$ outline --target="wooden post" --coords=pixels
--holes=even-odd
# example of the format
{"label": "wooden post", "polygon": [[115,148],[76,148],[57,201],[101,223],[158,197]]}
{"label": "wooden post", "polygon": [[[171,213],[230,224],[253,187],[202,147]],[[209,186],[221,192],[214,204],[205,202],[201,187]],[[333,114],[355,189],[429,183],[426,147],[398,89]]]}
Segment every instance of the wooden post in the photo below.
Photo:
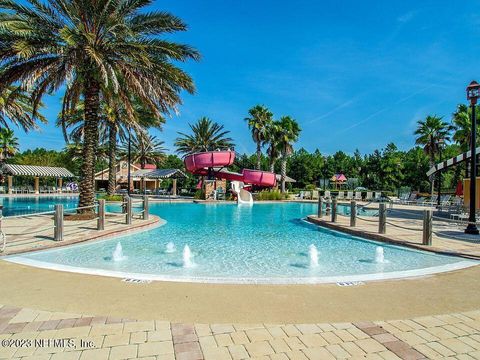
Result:
{"label": "wooden post", "polygon": [[148,196],[145,195],[143,198],[143,210],[144,210],[143,214],[143,218],[144,220],[148,220],[149,218],[149,200]]}
{"label": "wooden post", "polygon": [[356,201],[351,201],[350,208],[350,225],[351,227],[355,227],[356,225]]}
{"label": "wooden post", "polygon": [[98,211],[97,226],[97,230],[104,230],[105,226],[105,199],[99,199],[98,202]]}
{"label": "wooden post", "polygon": [[333,197],[332,203],[331,220],[331,221],[335,223],[337,220],[337,201],[336,196],[334,199]]}
{"label": "wooden post", "polygon": [[381,234],[385,234],[386,232],[386,203],[380,203],[379,206],[379,227],[378,232]]}
{"label": "wooden post", "polygon": [[431,246],[432,244],[432,221],[433,213],[431,209],[427,209],[429,210],[424,210],[423,229],[423,235],[422,244],[425,245]]}
{"label": "wooden post", "polygon": [[62,191],[63,183],[63,178],[58,178],[58,192],[60,193],[64,192]]}
{"label": "wooden post", "polygon": [[34,190],[35,194],[39,194],[39,178],[37,175],[34,179]]}
{"label": "wooden post", "polygon": [[175,196],[173,197],[177,196],[177,179],[175,178],[173,179],[172,192],[172,196]]}
{"label": "wooden post", "polygon": [[326,204],[326,215],[327,217],[330,216],[331,210],[331,202],[332,202],[331,198],[328,198]]}
{"label": "wooden post", "polygon": [[318,203],[317,217],[320,218],[324,217],[323,216],[323,201],[322,196],[319,196]]}
{"label": "wooden post", "polygon": [[13,177],[12,175],[8,175],[7,178],[8,194],[12,194],[13,192]]}
{"label": "wooden post", "polygon": [[126,198],[126,224],[129,225],[132,223],[132,198],[128,196]]}
{"label": "wooden post", "polygon": [[54,224],[54,240],[57,241],[61,241],[63,240],[64,220],[63,216],[64,214],[63,208],[63,204],[57,204],[55,205]]}

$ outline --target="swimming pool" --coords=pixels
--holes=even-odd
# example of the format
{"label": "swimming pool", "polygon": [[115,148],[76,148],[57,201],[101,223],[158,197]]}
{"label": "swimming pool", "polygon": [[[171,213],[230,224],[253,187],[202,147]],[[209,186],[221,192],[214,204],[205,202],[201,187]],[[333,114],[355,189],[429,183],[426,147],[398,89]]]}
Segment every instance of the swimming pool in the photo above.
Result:
{"label": "swimming pool", "polygon": [[[232,204],[151,203],[151,212],[167,220],[166,224],[151,230],[114,239],[11,257],[7,260],[25,264],[62,270],[139,279],[231,283],[313,283],[383,279],[422,275],[476,265],[477,262],[389,245],[382,244],[385,261],[375,262],[378,243],[317,227],[302,220],[306,216],[316,212],[316,204],[300,203],[257,203],[252,207],[245,207]],[[312,244],[318,252],[318,267],[312,262]],[[193,257],[185,259],[184,249],[187,245]]]}
{"label": "swimming pool", "polygon": [[65,209],[77,207],[78,201],[78,196],[69,196],[27,196],[5,197],[0,197],[0,205],[3,205],[3,210],[2,212],[3,216],[23,215],[40,212],[53,211],[55,204],[63,204]]}

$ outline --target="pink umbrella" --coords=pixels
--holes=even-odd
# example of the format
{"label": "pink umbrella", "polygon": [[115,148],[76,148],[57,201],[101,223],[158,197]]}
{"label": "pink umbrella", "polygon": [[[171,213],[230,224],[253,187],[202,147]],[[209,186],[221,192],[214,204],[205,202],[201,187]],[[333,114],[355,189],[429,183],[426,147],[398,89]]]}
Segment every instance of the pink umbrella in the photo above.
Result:
{"label": "pink umbrella", "polygon": [[463,194],[463,184],[461,180],[459,180],[456,187],[455,195],[458,196],[462,196]]}
{"label": "pink umbrella", "polygon": [[347,180],[347,179],[344,174],[337,174],[336,177],[337,177],[337,181],[338,181],[342,182]]}

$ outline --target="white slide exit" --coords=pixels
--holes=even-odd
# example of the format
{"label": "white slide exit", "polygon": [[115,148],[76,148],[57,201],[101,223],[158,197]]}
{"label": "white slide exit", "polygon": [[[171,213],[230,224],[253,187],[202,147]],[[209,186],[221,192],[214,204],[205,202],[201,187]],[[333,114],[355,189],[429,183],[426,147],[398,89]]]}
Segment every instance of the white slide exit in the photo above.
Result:
{"label": "white slide exit", "polygon": [[237,194],[237,202],[240,206],[240,204],[253,205],[253,198],[251,193],[243,188],[244,187],[244,183],[239,181],[232,181],[231,184],[232,191]]}

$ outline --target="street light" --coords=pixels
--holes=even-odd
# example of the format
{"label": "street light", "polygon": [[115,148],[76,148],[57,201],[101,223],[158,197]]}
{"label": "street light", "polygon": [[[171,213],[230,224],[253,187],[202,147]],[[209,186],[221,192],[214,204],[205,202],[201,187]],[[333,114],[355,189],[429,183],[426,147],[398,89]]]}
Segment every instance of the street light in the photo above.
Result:
{"label": "street light", "polygon": [[476,117],[475,113],[477,100],[480,96],[480,84],[473,80],[467,87],[467,98],[470,102],[471,108],[471,141],[470,146],[471,152],[470,191],[470,210],[468,224],[467,228],[465,229],[465,233],[478,235],[479,231],[476,226],[476,175],[477,171],[476,166]]}
{"label": "street light", "polygon": [[[441,187],[442,181],[441,170],[439,170],[438,172],[438,176],[437,195],[437,205],[440,206],[441,204]],[[438,141],[439,159],[441,163],[442,161],[442,148],[445,142],[445,140],[443,139],[439,139]]]}
{"label": "street light", "polygon": [[128,131],[128,173],[128,189],[127,191],[129,197],[131,193],[130,185],[131,187],[131,128],[129,128]]}

